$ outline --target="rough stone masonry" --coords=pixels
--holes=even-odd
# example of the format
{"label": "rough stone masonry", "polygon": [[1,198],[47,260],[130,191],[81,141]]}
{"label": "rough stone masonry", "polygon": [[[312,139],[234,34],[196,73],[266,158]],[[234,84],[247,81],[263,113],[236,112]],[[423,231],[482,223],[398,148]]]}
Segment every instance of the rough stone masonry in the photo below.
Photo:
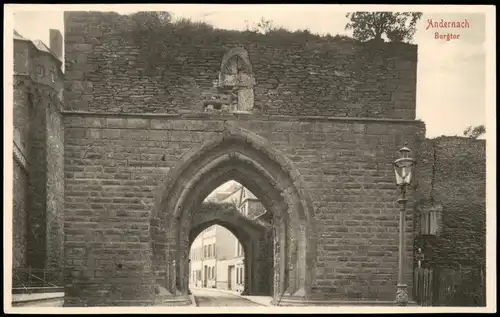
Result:
{"label": "rough stone masonry", "polygon": [[[13,251],[13,268],[22,270],[27,268],[36,269],[47,269],[61,272],[63,265],[63,247],[64,171],[64,158],[63,125],[61,111],[63,84],[62,62],[50,50],[57,50],[57,46],[47,47],[39,41],[32,42],[15,33],[14,38],[14,76],[13,80],[14,102],[13,124],[14,128],[14,191],[13,226],[14,230]],[[57,31],[52,30],[53,35],[57,38]],[[53,277],[50,282],[56,282],[57,278]]]}
{"label": "rough stone masonry", "polygon": [[[171,268],[174,258],[179,266],[183,260],[169,228],[179,221],[175,229],[181,239],[190,232],[173,212],[181,207],[185,189],[192,185],[192,198],[217,186],[217,178],[206,184],[198,181],[227,168],[248,187],[253,175],[263,180],[252,188],[269,187],[269,208],[286,224],[281,247],[287,252],[280,265],[281,296],[307,303],[323,303],[346,300],[393,302],[395,295],[398,260],[398,206],[391,164],[404,142],[416,150],[424,137],[425,125],[415,119],[417,47],[409,44],[363,44],[350,40],[315,39],[284,45],[261,36],[219,31],[210,43],[179,33],[177,41],[171,43],[165,58],[155,62],[165,68],[161,75],[146,72],[144,50],[127,40],[126,30],[134,24],[129,18],[112,13],[86,12],[65,12],[65,108],[64,112],[65,236],[66,306],[136,305],[162,304],[161,299],[185,295],[187,288],[172,280],[179,268]],[[411,211],[407,217],[406,276],[411,294],[413,221]],[[216,160],[228,154],[227,160],[210,169],[210,159]]]}

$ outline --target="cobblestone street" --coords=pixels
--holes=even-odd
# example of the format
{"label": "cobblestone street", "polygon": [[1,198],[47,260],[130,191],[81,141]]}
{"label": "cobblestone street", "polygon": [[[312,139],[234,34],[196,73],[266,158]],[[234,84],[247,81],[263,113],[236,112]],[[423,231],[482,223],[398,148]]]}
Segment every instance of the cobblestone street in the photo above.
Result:
{"label": "cobblestone street", "polygon": [[212,307],[249,306],[263,306],[248,300],[237,295],[233,295],[228,293],[210,289],[191,289],[192,293],[195,297],[198,307]]}

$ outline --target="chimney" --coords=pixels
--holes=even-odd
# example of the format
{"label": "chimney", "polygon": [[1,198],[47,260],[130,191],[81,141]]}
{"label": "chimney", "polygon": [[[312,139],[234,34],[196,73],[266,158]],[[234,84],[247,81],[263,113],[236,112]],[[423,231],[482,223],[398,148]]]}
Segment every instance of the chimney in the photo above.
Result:
{"label": "chimney", "polygon": [[49,30],[50,34],[50,50],[55,54],[58,59],[62,61],[63,57],[62,58],[63,40],[62,35],[60,31],[56,29],[51,29]]}

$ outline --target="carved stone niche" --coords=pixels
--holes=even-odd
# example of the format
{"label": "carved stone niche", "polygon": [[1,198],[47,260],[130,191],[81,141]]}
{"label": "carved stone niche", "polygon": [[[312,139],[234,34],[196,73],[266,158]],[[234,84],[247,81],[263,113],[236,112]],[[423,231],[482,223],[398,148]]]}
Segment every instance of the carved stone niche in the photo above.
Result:
{"label": "carved stone niche", "polygon": [[247,51],[244,48],[238,47],[232,49],[226,53],[223,57],[219,74],[218,87],[218,92],[236,96],[235,97],[236,103],[232,105],[232,111],[251,111],[254,106],[254,92],[253,88],[255,84],[255,80],[253,76],[252,68]]}

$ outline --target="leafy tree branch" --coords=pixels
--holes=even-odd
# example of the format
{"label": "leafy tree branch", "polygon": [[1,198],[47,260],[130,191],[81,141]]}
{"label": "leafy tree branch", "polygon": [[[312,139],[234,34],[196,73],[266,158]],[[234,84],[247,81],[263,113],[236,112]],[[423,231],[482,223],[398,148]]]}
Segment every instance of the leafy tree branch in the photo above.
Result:
{"label": "leafy tree branch", "polygon": [[384,41],[384,37],[391,42],[411,42],[416,31],[416,24],[423,14],[418,12],[354,12],[346,14],[346,17],[350,19],[345,28],[347,30],[353,30],[353,37],[361,41],[367,41],[371,40],[378,41]]}

